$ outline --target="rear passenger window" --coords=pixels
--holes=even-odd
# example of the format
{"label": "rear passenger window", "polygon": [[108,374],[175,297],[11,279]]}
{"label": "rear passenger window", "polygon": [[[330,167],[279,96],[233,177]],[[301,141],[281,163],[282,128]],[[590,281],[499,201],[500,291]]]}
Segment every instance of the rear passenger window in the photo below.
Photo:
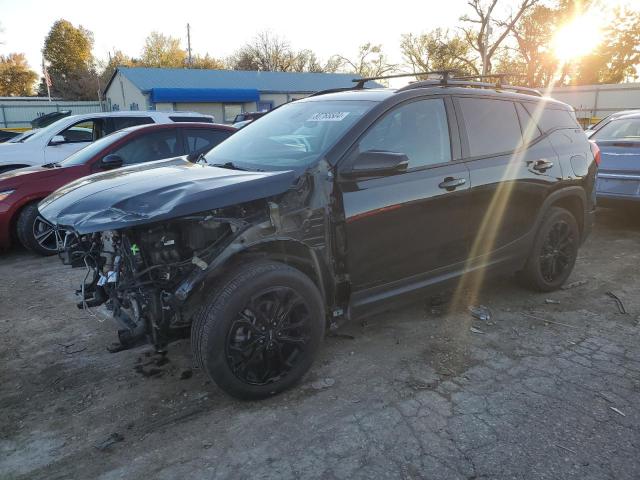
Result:
{"label": "rear passenger window", "polygon": [[562,109],[555,109],[548,107],[543,108],[541,113],[538,114],[536,107],[528,104],[526,107],[530,114],[535,117],[537,113],[540,117],[537,123],[545,133],[546,132],[559,128],[580,128],[572,112]]}
{"label": "rear passenger window", "polygon": [[465,97],[458,99],[466,129],[470,157],[486,156],[494,154],[510,152],[520,144],[522,139],[520,127],[514,103],[510,101]]}
{"label": "rear passenger window", "polygon": [[117,131],[126,128],[134,126],[155,123],[150,117],[139,116],[133,116],[131,117],[113,117],[112,119],[113,131]]}
{"label": "rear passenger window", "polygon": [[427,99],[404,104],[392,110],[383,116],[365,135],[359,143],[359,151],[385,151],[406,154],[409,160],[409,169],[413,168],[446,162],[451,160],[451,154],[449,132],[445,107],[443,99]]}

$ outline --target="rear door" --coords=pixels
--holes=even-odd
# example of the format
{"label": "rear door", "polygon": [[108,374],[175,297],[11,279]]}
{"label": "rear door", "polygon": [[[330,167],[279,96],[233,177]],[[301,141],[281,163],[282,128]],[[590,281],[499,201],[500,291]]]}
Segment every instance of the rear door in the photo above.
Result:
{"label": "rear door", "polygon": [[539,211],[550,189],[563,177],[554,149],[549,141],[538,128],[528,111],[518,103],[510,100],[491,97],[461,96],[455,99],[456,110],[459,114],[463,151],[470,173],[469,227],[471,236],[470,265],[507,261],[519,261],[522,257],[522,250],[529,240]]}
{"label": "rear door", "polygon": [[345,166],[351,164],[360,152],[379,150],[405,154],[409,160],[408,170],[388,176],[351,179],[341,178],[340,185],[345,213],[349,271],[354,291],[354,306],[370,301],[374,298],[417,289],[429,277],[448,270],[466,258],[467,251],[466,222],[466,196],[469,183],[469,173],[464,163],[454,161],[458,155],[457,132],[455,121],[449,121],[452,110],[443,96],[410,100],[390,109],[369,128],[348,154]]}

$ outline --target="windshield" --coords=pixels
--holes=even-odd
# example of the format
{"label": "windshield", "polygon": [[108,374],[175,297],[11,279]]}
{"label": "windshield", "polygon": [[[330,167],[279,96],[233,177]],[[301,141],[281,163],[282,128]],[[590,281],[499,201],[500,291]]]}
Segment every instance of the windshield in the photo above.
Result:
{"label": "windshield", "polygon": [[35,129],[28,132],[28,135],[22,136],[20,139],[16,138],[12,139],[13,143],[24,143],[29,142],[38,138],[44,137],[48,135],[52,135],[56,133],[65,126],[68,121],[69,117],[64,117],[49,125],[47,127]]}
{"label": "windshield", "polygon": [[129,133],[128,131],[121,131],[115,132],[92,143],[73,154],[60,163],[61,166],[66,167],[84,164],[88,161],[95,155]]}
{"label": "windshield", "polygon": [[635,140],[640,139],[640,118],[633,118],[631,119],[624,119],[614,120],[600,129],[595,134],[590,137],[593,139],[602,139]]}
{"label": "windshield", "polygon": [[377,103],[370,101],[346,101],[304,101],[287,104],[273,111],[259,120],[251,123],[211,150],[205,157],[209,164],[225,164],[230,162],[243,168],[262,170],[279,170],[305,167],[317,160],[360,118]]}
{"label": "windshield", "polygon": [[20,143],[22,142],[27,138],[31,136],[35,133],[36,133],[37,129],[31,129],[33,130],[28,130],[10,139],[7,143]]}

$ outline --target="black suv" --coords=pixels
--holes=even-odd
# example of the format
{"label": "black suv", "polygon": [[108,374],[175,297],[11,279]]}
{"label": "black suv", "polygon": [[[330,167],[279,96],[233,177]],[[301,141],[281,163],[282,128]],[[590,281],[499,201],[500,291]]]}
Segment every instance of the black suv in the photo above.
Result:
{"label": "black suv", "polygon": [[221,143],[196,164],[178,159],[138,165],[85,178],[60,189],[39,204],[42,215],[67,233],[62,258],[68,264],[88,268],[87,281],[81,286],[79,308],[91,308],[103,303],[120,325],[119,338],[124,348],[149,338],[159,350],[171,340],[190,334],[194,359],[226,393],[243,398],[262,398],[291,387],[310,367],[327,329],[344,320],[391,307],[396,301],[422,297],[428,289],[452,283],[463,289],[480,287],[487,272],[514,272],[532,288],[545,292],[559,288],[571,273],[580,245],[591,229],[597,164],[590,145],[569,106],[520,88],[457,80],[416,82],[402,89],[356,89],[320,94],[284,105]]}

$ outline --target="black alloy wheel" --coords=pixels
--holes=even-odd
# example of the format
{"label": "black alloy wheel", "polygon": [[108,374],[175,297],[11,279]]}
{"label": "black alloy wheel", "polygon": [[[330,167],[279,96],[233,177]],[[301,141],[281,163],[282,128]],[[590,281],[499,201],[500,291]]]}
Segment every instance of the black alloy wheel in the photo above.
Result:
{"label": "black alloy wheel", "polygon": [[561,220],[553,224],[545,239],[540,256],[540,270],[543,277],[547,282],[552,283],[564,275],[566,269],[570,267],[575,259],[574,257],[577,250],[576,244],[577,240],[574,235],[572,230],[566,221]]}
{"label": "black alloy wheel", "polygon": [[548,292],[559,289],[571,274],[576,260],[580,243],[580,231],[576,220],[572,213],[561,207],[554,206],[547,211],[541,221],[529,255],[523,269],[518,274],[519,279],[528,287],[538,291]]}
{"label": "black alloy wheel", "polygon": [[310,330],[311,316],[308,305],[295,291],[287,287],[272,287],[252,296],[231,325],[226,342],[226,355],[229,366],[235,375],[243,382],[254,385],[264,385],[275,382],[285,377],[303,357],[304,351],[310,340]]}
{"label": "black alloy wheel", "polygon": [[240,399],[260,399],[274,395],[289,388],[299,381],[312,365],[323,339],[326,325],[325,304],[318,288],[311,278],[297,268],[271,260],[257,260],[228,267],[224,275],[203,288],[203,292],[208,292],[201,309],[194,317],[191,328],[191,345],[196,366],[200,366],[223,391]]}

